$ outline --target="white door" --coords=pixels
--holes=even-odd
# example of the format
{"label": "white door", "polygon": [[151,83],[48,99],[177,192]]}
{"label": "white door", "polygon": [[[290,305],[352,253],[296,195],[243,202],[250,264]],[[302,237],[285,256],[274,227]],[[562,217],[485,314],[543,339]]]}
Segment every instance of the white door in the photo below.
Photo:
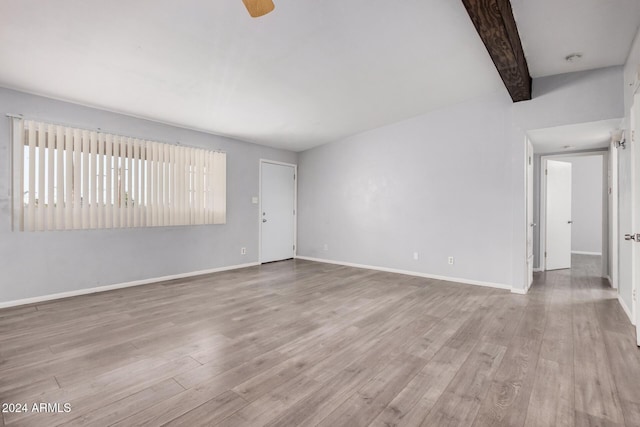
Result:
{"label": "white door", "polygon": [[293,258],[294,254],[295,202],[295,167],[291,165],[278,164],[261,161],[261,193],[260,197],[261,205],[261,262],[263,263]]}
{"label": "white door", "polygon": [[565,269],[571,267],[571,231],[572,227],[571,212],[571,163],[551,160],[547,160],[546,169],[546,234],[545,238],[546,246],[545,253],[547,270]]}
{"label": "white door", "polygon": [[[635,233],[635,240],[622,241],[622,243],[631,249],[632,262],[630,266],[632,271],[627,272],[631,281],[632,303],[631,310],[635,317],[637,340],[638,347],[640,344],[640,309],[638,305],[638,274],[640,271],[640,233],[640,212],[640,168],[640,149],[636,146],[640,129],[640,92],[634,95],[634,103],[631,111],[630,124],[630,137],[631,141],[626,144],[631,152],[632,161],[631,182],[632,199],[631,204],[632,209],[630,226],[632,231],[620,224],[620,231],[631,234]],[[622,269],[622,256],[620,259]],[[620,276],[622,281],[622,270]]]}
{"label": "white door", "polygon": [[533,247],[533,241],[534,239],[533,234],[535,225],[533,221],[533,155],[534,157],[533,148],[531,142],[527,140],[527,285],[530,286],[533,280],[533,264],[534,260]]}

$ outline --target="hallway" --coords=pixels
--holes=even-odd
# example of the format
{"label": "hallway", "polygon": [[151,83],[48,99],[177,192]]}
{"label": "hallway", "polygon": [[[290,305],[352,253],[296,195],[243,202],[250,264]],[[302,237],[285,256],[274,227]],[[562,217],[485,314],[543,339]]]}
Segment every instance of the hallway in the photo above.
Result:
{"label": "hallway", "polygon": [[[600,256],[572,255],[572,270],[560,270],[536,274],[528,296],[530,306],[539,304],[545,307],[545,326],[536,375],[536,381],[530,403],[530,410],[538,406],[540,410],[533,425],[554,425],[544,421],[555,414],[561,417],[554,420],[556,425],[619,425],[640,426],[640,351],[635,344],[635,330],[617,300],[616,293],[600,275]],[[570,408],[575,408],[575,421],[570,422],[573,412]],[[561,414],[566,405],[566,420]]]}

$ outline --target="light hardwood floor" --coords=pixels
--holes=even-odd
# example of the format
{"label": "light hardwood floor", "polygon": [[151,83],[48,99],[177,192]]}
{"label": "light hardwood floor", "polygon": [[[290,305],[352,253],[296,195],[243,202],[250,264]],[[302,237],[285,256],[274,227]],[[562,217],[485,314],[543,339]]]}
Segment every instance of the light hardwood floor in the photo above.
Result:
{"label": "light hardwood floor", "polygon": [[635,345],[634,330],[615,298],[615,294],[597,275],[598,258],[581,256],[574,258],[575,269],[537,275],[529,295],[521,296],[494,289],[297,260],[85,296],[0,311],[0,403],[71,403],[70,413],[3,413],[0,426],[112,425],[121,426],[154,425],[387,426],[596,426],[640,426],[640,352]]}

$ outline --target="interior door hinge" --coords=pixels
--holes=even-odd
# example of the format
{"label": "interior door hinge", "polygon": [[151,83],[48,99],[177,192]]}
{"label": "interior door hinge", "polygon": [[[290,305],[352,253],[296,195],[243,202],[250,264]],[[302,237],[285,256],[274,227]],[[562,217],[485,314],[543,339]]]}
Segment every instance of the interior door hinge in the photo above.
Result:
{"label": "interior door hinge", "polygon": [[293,245],[293,249],[295,252],[295,245]]}
{"label": "interior door hinge", "polygon": [[548,169],[545,169],[545,175],[548,175]]}
{"label": "interior door hinge", "polygon": [[544,252],[544,256],[546,259],[547,255],[547,252]]}

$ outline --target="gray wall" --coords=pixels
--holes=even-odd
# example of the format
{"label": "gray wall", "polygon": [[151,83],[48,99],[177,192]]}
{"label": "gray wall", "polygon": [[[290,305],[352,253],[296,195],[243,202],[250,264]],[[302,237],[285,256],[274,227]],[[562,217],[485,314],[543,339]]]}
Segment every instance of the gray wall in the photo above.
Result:
{"label": "gray wall", "polygon": [[[511,102],[505,92],[488,97],[437,111],[303,152],[299,157],[299,255],[507,285],[514,284],[513,259],[514,224],[523,218],[514,218],[524,193],[514,183],[522,180],[524,145],[511,141],[513,131],[509,122]],[[455,265],[448,265],[447,256],[455,256]],[[413,260],[413,252],[419,252],[419,260]]]}
{"label": "gray wall", "polygon": [[[259,194],[259,159],[263,158],[293,163],[297,163],[297,154],[194,131],[179,128],[0,88],[0,160],[3,164],[0,168],[0,303],[20,299],[144,279],[253,262],[258,261],[258,205],[251,204],[251,197]],[[3,116],[7,113],[20,113],[28,117],[94,129],[99,128],[125,135],[207,148],[221,149],[227,152],[227,224],[174,227],[27,233],[11,231],[9,169],[9,120]],[[247,246],[248,255],[240,256],[240,249]]]}
{"label": "gray wall", "polygon": [[602,194],[603,184],[602,180],[603,166],[603,155],[593,156],[563,157],[554,160],[566,161],[572,164],[572,243],[571,248],[572,252],[584,252],[602,254],[602,233],[603,205]]}

